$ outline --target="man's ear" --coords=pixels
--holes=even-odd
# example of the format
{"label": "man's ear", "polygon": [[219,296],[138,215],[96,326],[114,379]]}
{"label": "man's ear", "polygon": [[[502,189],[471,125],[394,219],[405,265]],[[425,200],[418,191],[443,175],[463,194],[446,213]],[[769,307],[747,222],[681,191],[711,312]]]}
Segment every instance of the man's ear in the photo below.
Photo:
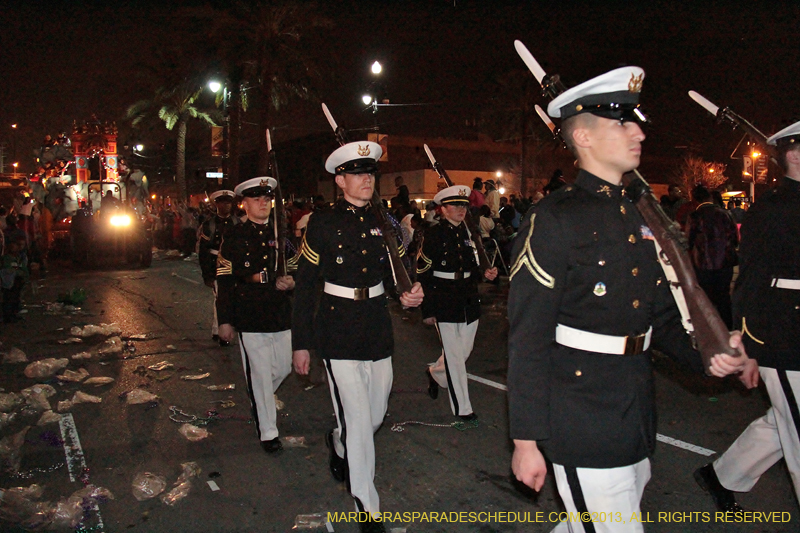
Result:
{"label": "man's ear", "polygon": [[345,187],[345,179],[344,175],[338,174],[335,177],[335,181],[339,188],[343,190]]}
{"label": "man's ear", "polygon": [[591,144],[591,133],[589,129],[583,126],[578,126],[573,129],[571,133],[573,139],[573,143],[576,147],[585,148],[589,147]]}

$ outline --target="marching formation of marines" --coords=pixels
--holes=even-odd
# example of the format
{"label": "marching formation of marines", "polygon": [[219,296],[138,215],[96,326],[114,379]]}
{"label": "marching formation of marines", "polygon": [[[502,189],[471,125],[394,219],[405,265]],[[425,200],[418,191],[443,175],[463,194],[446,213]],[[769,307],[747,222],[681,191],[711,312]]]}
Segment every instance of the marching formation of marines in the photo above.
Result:
{"label": "marching formation of marines", "polygon": [[[575,182],[556,189],[526,214],[513,248],[509,291],[508,386],[510,436],[515,444],[511,467],[517,479],[539,492],[550,463],[564,507],[574,513],[618,512],[627,517],[639,512],[657,436],[651,351],[659,350],[693,372],[722,377],[735,373],[748,389],[764,380],[772,405],[765,416],[755,421],[720,458],[694,473],[721,511],[742,511],[732,492],[748,492],[767,469],[783,456],[800,495],[800,414],[796,399],[800,391],[800,352],[796,335],[800,319],[800,121],[767,139],[786,175],[779,187],[763,196],[748,213],[741,227],[740,272],[733,295],[735,327],[718,353],[699,355],[659,257],[658,231],[644,220],[622,178],[639,167],[647,120],[639,105],[645,72],[639,67],[621,67],[568,89],[543,73],[532,57],[525,61],[552,97],[546,114],[561,121],[561,136],[579,168]],[[295,259],[296,273],[280,276],[277,261],[278,225],[270,214],[277,183],[272,177],[257,177],[212,195],[218,214],[201,228],[199,250],[204,282],[215,290],[215,319],[211,334],[223,344],[238,338],[259,440],[267,454],[281,451],[273,395],[293,368],[300,376],[310,373],[312,352],[324,366],[337,426],[324,429],[330,473],[337,482],[345,482],[358,510],[371,518],[360,523],[362,532],[386,531],[379,519],[380,499],[375,483],[376,451],[373,437],[386,415],[393,379],[392,358],[395,346],[387,298],[394,291],[393,265],[373,198],[382,148],[372,141],[345,143],[328,157],[325,166],[342,194],[333,207],[311,215]],[[419,281],[396,297],[405,308],[421,307],[425,324],[435,326],[442,350],[426,370],[427,393],[435,400],[445,388],[454,417],[478,424],[468,393],[466,364],[473,348],[480,315],[479,281],[496,279],[497,268],[480,269],[474,236],[464,221],[470,202],[470,187],[454,184],[434,196],[438,222],[424,230],[417,256],[407,261]],[[561,522],[554,531],[643,532],[642,523],[597,522]],[[234,196],[241,196],[246,217],[243,223],[230,216]]]}

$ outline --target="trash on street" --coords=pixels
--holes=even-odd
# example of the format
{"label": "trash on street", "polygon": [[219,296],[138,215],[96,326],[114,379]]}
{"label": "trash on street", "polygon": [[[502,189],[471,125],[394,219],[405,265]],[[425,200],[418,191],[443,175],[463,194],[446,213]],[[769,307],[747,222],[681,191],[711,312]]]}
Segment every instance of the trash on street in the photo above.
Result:
{"label": "trash on street", "polygon": [[133,495],[138,501],[142,501],[156,497],[164,491],[166,487],[166,481],[165,477],[149,472],[141,472],[136,475],[132,482],[132,489]]}
{"label": "trash on street", "polygon": [[21,350],[13,346],[9,351],[4,354],[2,364],[13,364],[17,363],[28,362],[26,354]]}
{"label": "trash on street", "polygon": [[183,472],[177,479],[173,488],[167,493],[161,496],[162,502],[170,506],[174,505],[188,495],[191,489],[191,482],[192,478],[196,477],[200,474],[201,470],[196,462],[187,462],[181,464]]}
{"label": "trash on street", "polygon": [[60,370],[64,368],[69,364],[69,360],[66,358],[57,359],[53,358],[49,358],[31,363],[24,369],[24,375],[29,378],[41,378],[50,377]]}
{"label": "trash on street", "polygon": [[184,423],[179,429],[179,431],[185,438],[191,442],[196,442],[205,439],[212,434],[205,429],[198,427],[192,424],[188,423]]}

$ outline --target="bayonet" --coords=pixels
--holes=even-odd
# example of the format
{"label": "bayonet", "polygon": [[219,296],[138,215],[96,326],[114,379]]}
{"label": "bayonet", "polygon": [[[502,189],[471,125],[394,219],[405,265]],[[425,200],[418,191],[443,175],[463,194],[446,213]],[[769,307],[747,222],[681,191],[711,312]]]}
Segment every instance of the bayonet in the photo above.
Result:
{"label": "bayonet", "polygon": [[514,44],[517,52],[521,58],[540,84],[543,90],[543,95],[553,98],[566,91],[566,88],[560,80],[559,74],[548,75],[523,43],[519,40],[515,40]]}
{"label": "bayonet", "polygon": [[690,97],[710,113],[716,117],[718,122],[722,122],[726,121],[734,127],[732,128],[740,127],[774,156],[773,149],[767,143],[767,136],[748,121],[728,107],[720,108],[698,93],[692,90],[688,92]]}

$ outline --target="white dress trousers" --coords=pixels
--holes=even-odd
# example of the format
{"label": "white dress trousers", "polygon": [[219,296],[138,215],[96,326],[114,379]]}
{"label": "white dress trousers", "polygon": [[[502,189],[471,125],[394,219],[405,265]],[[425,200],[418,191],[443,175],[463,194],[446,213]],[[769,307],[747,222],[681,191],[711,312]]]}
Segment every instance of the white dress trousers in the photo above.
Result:
{"label": "white dress trousers", "polygon": [[377,361],[339,360],[324,360],[333,404],[337,421],[337,427],[334,431],[334,447],[337,454],[347,460],[348,468],[348,488],[355,499],[356,510],[360,512],[376,513],[380,512],[379,497],[374,484],[375,470],[375,449],[373,435],[381,426],[388,407],[388,400],[393,381],[392,358],[388,357]]}
{"label": "white dress trousers", "polygon": [[439,386],[448,390],[451,408],[454,415],[468,415],[473,413],[468,391],[468,380],[466,368],[466,362],[470,355],[473,348],[479,320],[469,323],[460,323],[437,322],[436,326],[443,348],[443,353],[436,362],[429,365],[429,371]]}
{"label": "white dress trousers", "polygon": [[[640,533],[644,531],[642,523],[629,520],[634,513],[640,513],[640,502],[645,487],[650,478],[650,459],[645,459],[633,465],[613,468],[576,468],[553,464],[558,490],[568,513],[597,513],[597,522],[586,522],[565,520],[552,529],[553,533]],[[607,517],[609,513],[613,514],[612,518]],[[600,513],[606,513],[605,518]]]}
{"label": "white dress trousers", "polygon": [[240,332],[239,336],[243,365],[256,427],[261,441],[267,441],[276,438],[279,434],[276,424],[277,417],[274,396],[275,392],[291,371],[292,361],[291,330],[270,333],[258,333]]}
{"label": "white dress trousers", "polygon": [[800,441],[798,437],[798,429],[800,421],[798,414],[797,395],[800,391],[800,371],[781,371],[767,367],[760,367],[760,374],[768,392],[772,405],[764,416],[752,422],[723,455],[712,464],[721,484],[727,489],[738,492],[749,492],[763,473],[783,457],[785,459],[796,495],[800,498]]}

